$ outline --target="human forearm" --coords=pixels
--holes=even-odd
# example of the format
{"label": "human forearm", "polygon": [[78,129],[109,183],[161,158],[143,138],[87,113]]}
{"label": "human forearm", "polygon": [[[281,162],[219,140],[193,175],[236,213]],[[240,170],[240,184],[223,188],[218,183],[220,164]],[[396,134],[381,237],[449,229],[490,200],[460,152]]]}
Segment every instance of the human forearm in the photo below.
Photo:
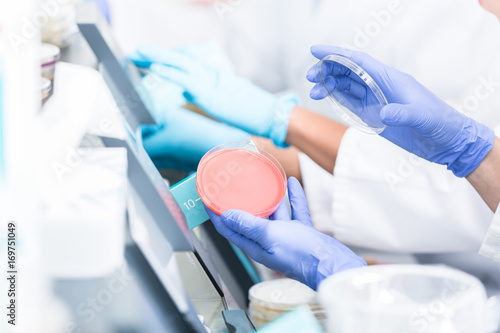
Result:
{"label": "human forearm", "polygon": [[336,158],[338,153],[341,140],[348,127],[329,118],[301,107],[297,106],[292,110],[288,127],[286,142],[294,146],[307,155],[319,165],[327,171],[333,174]]}
{"label": "human forearm", "polygon": [[301,177],[301,173],[298,154],[298,149],[294,147],[284,148],[277,147],[270,139],[262,138],[263,137],[252,136],[252,140],[258,148],[261,148],[270,153],[279,161],[288,177],[294,177],[298,179],[302,183]]}
{"label": "human forearm", "polygon": [[495,137],[494,147],[492,149],[477,168],[472,172],[466,178],[476,190],[492,211],[496,210],[500,201],[500,138]]}

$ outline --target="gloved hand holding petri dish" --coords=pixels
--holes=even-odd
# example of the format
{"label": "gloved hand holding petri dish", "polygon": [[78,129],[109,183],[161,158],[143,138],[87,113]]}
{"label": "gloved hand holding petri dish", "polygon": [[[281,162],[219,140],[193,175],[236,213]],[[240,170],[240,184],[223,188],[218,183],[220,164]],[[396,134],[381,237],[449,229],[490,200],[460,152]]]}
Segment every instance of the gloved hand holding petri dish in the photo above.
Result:
{"label": "gloved hand holding petri dish", "polygon": [[376,133],[404,149],[431,162],[445,165],[458,177],[465,177],[475,170],[492,148],[494,143],[494,131],[459,112],[431,92],[410,75],[384,64],[365,53],[334,46],[317,45],[311,47],[311,54],[321,61],[307,72],[307,79],[315,84],[310,93],[312,99],[321,99],[327,97],[338,113],[348,122],[362,131]]}
{"label": "gloved hand holding petri dish", "polygon": [[196,179],[196,187],[201,199],[206,206],[219,215],[230,209],[236,209],[245,211],[259,217],[267,217],[275,212],[285,196],[287,185],[286,175],[280,163],[269,153],[250,144],[238,143],[231,143],[218,146],[207,152],[199,163]]}
{"label": "gloved hand holding petri dish", "polygon": [[380,119],[380,113],[383,107],[388,104],[385,96],[380,88],[375,81],[365,70],[355,63],[344,56],[333,54],[325,57],[316,64],[308,73],[308,79],[316,84],[311,91],[311,97],[314,99],[320,99],[327,98],[328,102],[336,113],[345,121],[352,126],[366,133],[377,134],[381,133],[386,127]]}

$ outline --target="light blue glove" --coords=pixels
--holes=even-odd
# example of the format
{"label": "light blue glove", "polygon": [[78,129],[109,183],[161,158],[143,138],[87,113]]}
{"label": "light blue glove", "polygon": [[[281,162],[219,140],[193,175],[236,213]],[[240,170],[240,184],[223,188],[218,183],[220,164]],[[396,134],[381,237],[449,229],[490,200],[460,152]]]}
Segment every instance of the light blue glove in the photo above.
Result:
{"label": "light blue glove", "polygon": [[[446,165],[457,177],[465,177],[475,170],[493,146],[494,134],[492,130],[455,110],[424,87],[412,77],[393,68],[385,65],[364,53],[333,46],[324,46],[318,45],[311,48],[311,52],[316,58],[321,59],[328,55],[334,54],[346,57],[357,64],[367,72],[381,88],[389,104],[382,109],[380,115],[380,120],[388,126],[380,135],[404,149],[429,161]],[[336,87],[341,91],[347,91],[357,95],[362,94],[357,76],[341,65],[329,67],[331,74],[335,79],[327,83],[331,92]],[[316,69],[314,65],[307,73],[307,79],[317,84],[311,89],[310,96],[314,99],[321,99],[329,95],[321,82],[317,82]]]}
{"label": "light blue glove", "polygon": [[108,23],[111,21],[110,9],[109,4],[107,0],[83,0],[86,2],[92,2],[96,4],[104,17]]}
{"label": "light blue glove", "polygon": [[322,280],[331,275],[347,269],[365,266],[365,261],[356,255],[348,248],[333,238],[316,230],[312,225],[305,195],[300,184],[295,178],[291,177],[288,181],[288,190],[292,213],[291,218],[284,200],[277,211],[267,219],[259,218],[245,212],[237,210],[229,210],[219,216],[205,206],[207,212],[219,233],[245,252],[254,260],[286,276],[297,280],[316,290]]}
{"label": "light blue glove", "polygon": [[141,79],[141,83],[135,87],[138,94],[140,95],[141,99],[157,123],[164,123],[169,114],[169,110],[174,110],[180,108],[186,104],[187,102],[183,95],[183,89],[177,85],[156,75],[150,73]]}
{"label": "light blue glove", "polygon": [[[192,57],[206,65],[221,72],[234,72],[233,66],[221,47],[217,41],[213,39],[209,39],[197,44],[187,44],[170,49],[184,54],[188,54]],[[148,68],[154,63],[154,59],[148,56],[149,57],[142,56],[136,49],[136,51],[128,55],[128,58],[136,64],[137,67]]]}
{"label": "light blue glove", "polygon": [[143,145],[148,154],[158,168],[171,168],[182,169],[186,171],[195,171],[199,161],[206,152],[212,148],[218,145],[231,142],[244,142],[249,136],[249,134],[233,127],[210,119],[185,109],[179,108],[172,110],[166,110],[164,122],[161,126],[144,126],[142,131],[143,135]]}
{"label": "light blue glove", "polygon": [[288,94],[278,97],[254,85],[250,81],[235,75],[232,71],[218,69],[205,64],[190,54],[181,50],[168,50],[152,46],[141,46],[131,59],[139,65],[143,66],[150,62],[154,63],[150,68],[155,73],[183,87],[186,99],[202,108],[206,112],[213,117],[252,134],[269,138],[278,146],[284,146],[288,128],[288,124],[291,111],[298,101],[295,96]]}

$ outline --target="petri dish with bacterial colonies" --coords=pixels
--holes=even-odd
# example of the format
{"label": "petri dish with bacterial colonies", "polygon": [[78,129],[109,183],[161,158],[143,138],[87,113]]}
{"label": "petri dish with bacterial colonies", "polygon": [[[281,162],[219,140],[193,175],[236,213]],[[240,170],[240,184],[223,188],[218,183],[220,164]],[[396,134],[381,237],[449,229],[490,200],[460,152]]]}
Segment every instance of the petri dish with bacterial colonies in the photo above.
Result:
{"label": "petri dish with bacterial colonies", "polygon": [[220,215],[227,210],[236,209],[245,211],[259,217],[267,217],[276,211],[286,193],[286,175],[281,165],[271,154],[250,144],[236,143],[231,143],[218,146],[207,152],[201,160],[198,167],[196,179],[196,188],[201,199],[211,210]]}

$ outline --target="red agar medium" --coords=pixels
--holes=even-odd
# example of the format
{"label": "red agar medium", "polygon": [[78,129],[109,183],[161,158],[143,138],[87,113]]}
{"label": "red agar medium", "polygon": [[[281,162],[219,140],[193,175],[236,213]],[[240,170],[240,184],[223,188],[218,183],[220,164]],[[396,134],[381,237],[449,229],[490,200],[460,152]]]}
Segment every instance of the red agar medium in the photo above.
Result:
{"label": "red agar medium", "polygon": [[278,207],[285,195],[286,189],[286,177],[283,170],[276,160],[275,163],[261,153],[243,148],[226,148],[207,153],[199,163],[196,179],[196,187],[202,201],[213,211],[220,215],[228,209],[239,209],[260,217],[266,217],[272,214]]}

